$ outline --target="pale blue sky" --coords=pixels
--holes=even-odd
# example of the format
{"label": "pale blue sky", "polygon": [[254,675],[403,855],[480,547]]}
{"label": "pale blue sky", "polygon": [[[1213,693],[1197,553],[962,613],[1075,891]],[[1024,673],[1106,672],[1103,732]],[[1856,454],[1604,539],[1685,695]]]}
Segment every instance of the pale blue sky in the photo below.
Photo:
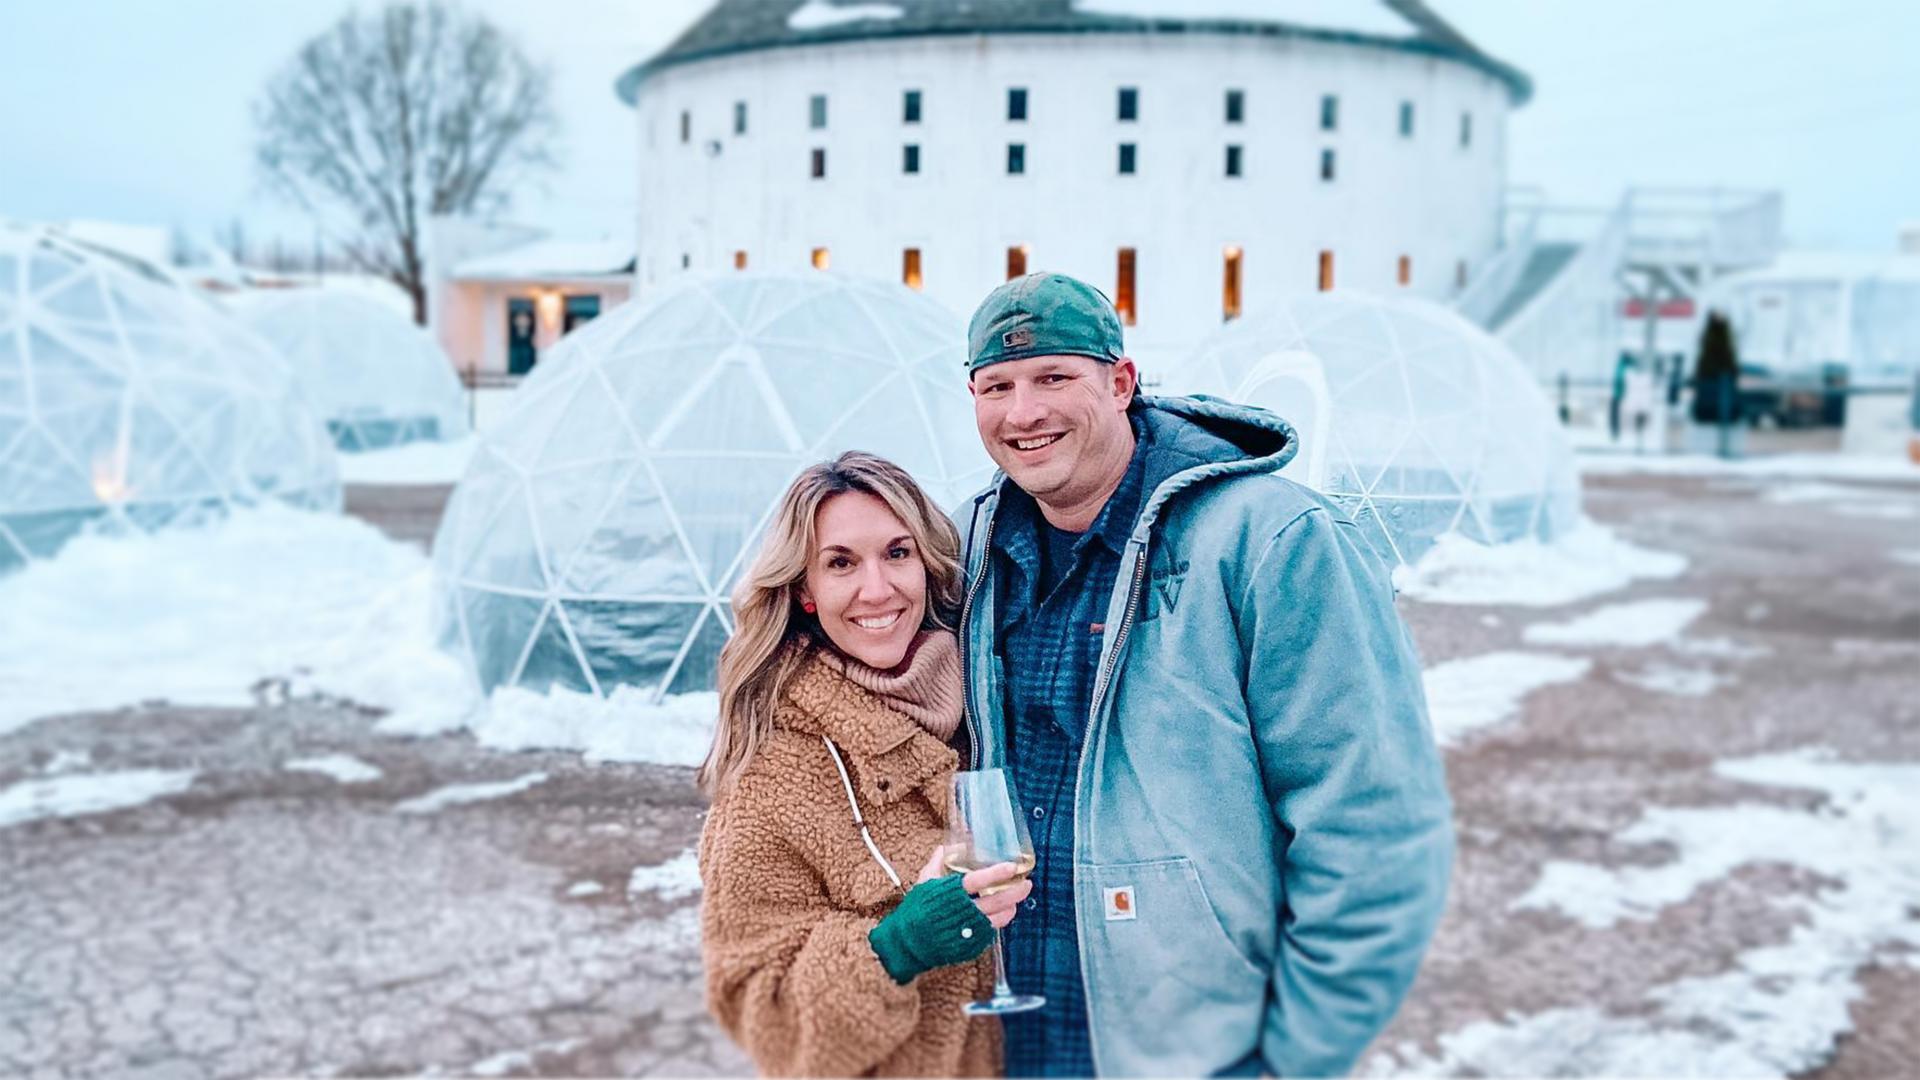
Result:
{"label": "pale blue sky", "polygon": [[[1488,50],[1531,73],[1537,97],[1512,117],[1509,180],[1543,186],[1555,200],[1600,204],[1635,183],[1779,187],[1786,193],[1788,238],[1797,246],[1888,250],[1898,222],[1920,220],[1920,79],[1913,50],[1920,41],[1920,3],[1896,0],[1431,0],[1432,5]],[[249,105],[258,89],[300,43],[352,6],[345,0],[68,0],[7,5],[0,32],[0,216],[39,219],[84,217],[208,229],[240,215],[257,235],[277,229],[301,243],[305,220],[262,193],[252,167]],[[632,230],[635,150],[628,111],[610,90],[617,73],[670,39],[708,3],[700,0],[468,0],[512,32],[535,58],[554,65],[563,132],[564,169],[517,195],[513,217],[577,237]]]}

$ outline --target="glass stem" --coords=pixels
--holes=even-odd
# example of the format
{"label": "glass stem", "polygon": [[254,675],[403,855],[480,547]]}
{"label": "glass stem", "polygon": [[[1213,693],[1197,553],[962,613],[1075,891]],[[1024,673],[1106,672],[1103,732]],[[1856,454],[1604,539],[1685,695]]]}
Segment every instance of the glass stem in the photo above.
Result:
{"label": "glass stem", "polygon": [[993,949],[994,955],[995,999],[1005,999],[1012,995],[1006,973],[1002,941],[1000,934],[996,932]]}

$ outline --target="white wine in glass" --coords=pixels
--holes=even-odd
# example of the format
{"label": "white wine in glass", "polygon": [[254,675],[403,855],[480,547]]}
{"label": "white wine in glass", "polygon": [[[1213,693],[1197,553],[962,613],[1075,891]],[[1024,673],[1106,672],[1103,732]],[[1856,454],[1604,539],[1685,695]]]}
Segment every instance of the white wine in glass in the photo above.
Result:
{"label": "white wine in glass", "polygon": [[[981,891],[988,896],[1011,887],[1029,874],[1037,862],[1033,845],[1009,777],[1003,769],[956,772],[951,785],[944,862],[948,870],[965,873],[1002,863],[1014,863],[1018,876],[1002,884]],[[994,945],[995,992],[988,1001],[967,1003],[963,1009],[970,1015],[999,1015],[1029,1011],[1045,1005],[1044,996],[1013,993],[1008,984],[1000,936],[996,934]]]}

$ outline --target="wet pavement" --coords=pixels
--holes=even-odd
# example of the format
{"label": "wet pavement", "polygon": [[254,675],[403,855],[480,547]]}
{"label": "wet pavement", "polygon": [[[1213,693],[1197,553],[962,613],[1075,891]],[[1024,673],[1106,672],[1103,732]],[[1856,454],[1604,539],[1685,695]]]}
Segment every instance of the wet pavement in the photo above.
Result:
{"label": "wet pavement", "polygon": [[[134,808],[0,826],[0,1076],[235,1077],[263,1075],[705,1075],[746,1073],[748,1064],[703,1014],[694,894],[649,876],[695,843],[703,810],[687,769],[582,762],[577,754],[489,752],[462,735],[403,740],[374,734],[375,714],[344,701],[292,700],[266,684],[251,709],[144,708],[49,719],[0,738],[0,785],[125,769],[192,773],[190,786]],[[1803,789],[1757,786],[1715,771],[1714,762],[1819,746],[1845,761],[1920,764],[1920,567],[1897,553],[1920,553],[1920,487],[1846,482],[1896,511],[1837,514],[1831,502],[1769,502],[1754,478],[1590,476],[1587,511],[1637,543],[1689,557],[1688,573],[1551,610],[1403,604],[1429,665],[1501,650],[1557,652],[1591,659],[1586,677],[1534,691],[1514,719],[1467,735],[1446,754],[1461,843],[1452,901],[1417,987],[1365,1066],[1374,1071],[1503,1071],[1441,1062],[1449,1035],[1477,1022],[1588,1008],[1617,1019],[1649,1015],[1657,988],[1739,969],[1743,957],[1786,941],[1809,917],[1804,903],[1838,887],[1793,858],[1750,860],[1649,916],[1595,928],[1552,908],[1514,907],[1555,860],[1609,867],[1659,866],[1673,851],[1619,839],[1651,807],[1776,806],[1813,813],[1822,797]],[[1920,968],[1906,949],[1867,942],[1840,998],[1852,1028],[1802,1072],[1835,1079],[1912,1073],[1920,1055]],[[1523,641],[1524,627],[1643,598],[1699,598],[1709,606],[1676,643],[1543,649]],[[354,489],[348,507],[409,540],[429,537],[444,488]],[[1711,672],[1721,685],[1704,697],[1651,690],[1633,680],[1662,663]],[[407,803],[455,785],[509,784],[508,793],[412,812]],[[347,754],[380,775],[351,783],[286,763]],[[1533,1071],[1583,1072],[1575,1046],[1562,1069]],[[1920,924],[1920,894],[1904,917]]]}

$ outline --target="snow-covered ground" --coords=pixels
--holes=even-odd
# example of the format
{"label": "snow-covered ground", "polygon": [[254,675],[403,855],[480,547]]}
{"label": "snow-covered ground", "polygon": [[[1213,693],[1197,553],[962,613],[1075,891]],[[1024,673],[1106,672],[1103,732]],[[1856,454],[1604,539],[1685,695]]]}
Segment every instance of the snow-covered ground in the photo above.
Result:
{"label": "snow-covered ground", "polygon": [[1683,454],[1633,454],[1580,452],[1575,460],[1581,473],[1591,475],[1644,474],[1686,476],[1734,476],[1764,478],[1819,478],[1882,481],[1920,481],[1920,465],[1896,456],[1876,456],[1829,453],[1787,453],[1752,456],[1728,460],[1712,456]]}
{"label": "snow-covered ground", "polygon": [[629,899],[647,893],[655,893],[660,899],[671,901],[697,893],[702,887],[698,869],[697,852],[688,850],[661,864],[636,867],[631,873],[627,886]]}
{"label": "snow-covered ground", "polygon": [[52,817],[73,817],[127,808],[182,792],[193,784],[195,771],[127,770],[110,772],[72,774],[22,781],[0,790],[0,828]]}
{"label": "snow-covered ground", "polygon": [[1470,732],[1499,723],[1516,715],[1525,696],[1546,686],[1581,679],[1592,666],[1588,659],[1517,651],[1498,651],[1432,666],[1423,675],[1435,740],[1443,746],[1459,742]]}
{"label": "snow-covered ground", "polygon": [[1444,535],[1417,563],[1395,569],[1395,586],[1408,597],[1431,603],[1486,605],[1560,606],[1619,589],[1638,579],[1669,580],[1683,573],[1687,564],[1682,556],[1650,550],[1619,539],[1611,529],[1585,520],[1579,527],[1547,544],[1532,539],[1489,547],[1456,534]]}

